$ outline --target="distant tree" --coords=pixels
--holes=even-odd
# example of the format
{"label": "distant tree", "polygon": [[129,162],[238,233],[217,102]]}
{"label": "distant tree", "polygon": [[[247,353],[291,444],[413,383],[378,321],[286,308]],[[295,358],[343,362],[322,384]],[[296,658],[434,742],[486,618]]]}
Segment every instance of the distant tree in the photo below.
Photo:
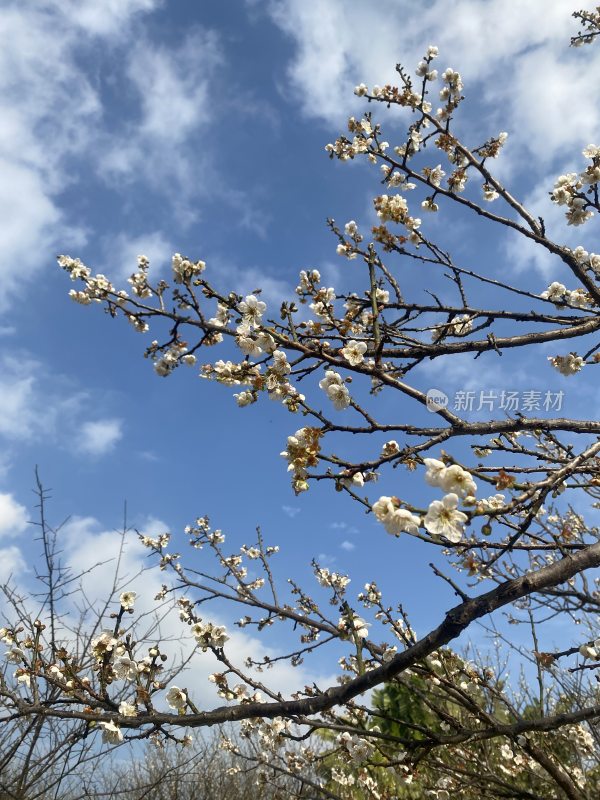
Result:
{"label": "distant tree", "polygon": [[[156,601],[172,598],[199,651],[211,651],[219,665],[211,678],[219,699],[213,709],[198,708],[191,692],[172,683],[161,642],[148,643],[136,630],[134,595],[122,591],[103,630],[92,630],[87,649],[74,651],[67,635],[57,646],[57,606],[45,604],[33,622],[24,610],[1,631],[15,675],[6,672],[2,685],[4,722],[61,720],[72,729],[99,730],[108,746],[139,736],[187,742],[188,730],[234,721],[258,750],[250,756],[226,738],[223,746],[240,757],[273,792],[290,792],[290,775],[299,795],[389,797],[403,789],[417,797],[591,800],[598,796],[599,704],[595,677],[600,658],[598,630],[600,539],[593,515],[600,499],[600,421],[562,416],[562,392],[539,393],[519,408],[505,398],[481,398],[490,419],[472,419],[467,393],[452,407],[442,392],[424,392],[416,367],[438,362],[451,371],[459,356],[472,356],[474,369],[491,373],[500,358],[510,368],[526,353],[575,384],[600,363],[600,254],[551,240],[544,224],[496,175],[492,163],[501,155],[508,134],[492,131],[481,141],[458,134],[455,121],[463,99],[463,78],[450,67],[437,75],[437,47],[429,46],[413,77],[399,65],[397,85],[355,87],[370,109],[326,149],[333,160],[363,159],[379,168],[384,188],[373,200],[379,222],[368,233],[354,221],[328,224],[356,285],[347,293],[324,285],[317,269],[302,271],[295,296],[273,313],[256,293],[242,298],[233,287],[217,288],[204,261],[174,254],[171,281],[152,280],[148,259],[142,255],[125,291],[72,256],[60,256],[59,264],[79,286],[69,293],[81,305],[97,305],[151,338],[145,353],[159,376],[169,377],[182,365],[193,367],[216,347],[217,358],[200,366],[201,377],[230,388],[240,409],[269,397],[298,419],[283,449],[294,491],[300,495],[318,480],[347,495],[359,512],[371,514],[392,537],[414,537],[447,564],[433,571],[457,600],[428,633],[417,638],[399,598],[384,599],[375,577],[357,596],[348,591],[349,578],[314,562],[315,593],[292,582],[289,591],[280,587],[273,561],[279,548],[262,540],[232,552],[223,533],[202,516],[184,531],[190,547],[211,551],[216,561],[212,572],[179,555],[169,534],[141,539],[168,578]],[[257,634],[286,626],[298,633],[298,643],[279,659],[295,665],[330,646],[332,664],[340,663],[339,683],[329,686],[299,686],[293,697],[284,699],[268,682],[270,659],[238,661],[229,648],[227,631],[207,618],[210,600],[229,603],[239,617],[236,624]],[[589,145],[550,191],[550,201],[563,208],[569,226],[584,226],[600,209],[600,147]],[[522,276],[512,280],[485,253],[487,236],[494,231],[507,233],[557,261],[563,279],[533,292]],[[467,214],[474,245],[468,265],[445,249],[416,214]],[[457,653],[457,639],[481,620],[523,671],[520,681],[505,677],[503,664]],[[391,147],[374,111],[393,107],[410,117],[404,137]],[[531,634],[531,648],[518,646],[494,626],[490,614],[501,609]],[[592,42],[599,30],[600,10],[575,14],[583,27],[573,44]],[[560,651],[546,652],[540,643],[548,619],[560,624],[566,642]],[[397,494],[378,496],[375,480],[396,467]],[[336,752],[351,768],[330,767]],[[426,483],[430,496],[424,504],[416,500]],[[334,740],[310,737],[325,730]]]}

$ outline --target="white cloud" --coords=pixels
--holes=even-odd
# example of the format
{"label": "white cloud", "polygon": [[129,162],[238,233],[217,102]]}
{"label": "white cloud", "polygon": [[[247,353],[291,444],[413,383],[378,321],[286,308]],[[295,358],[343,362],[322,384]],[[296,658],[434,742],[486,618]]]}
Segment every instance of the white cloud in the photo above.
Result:
{"label": "white cloud", "polygon": [[345,531],[349,535],[357,534],[360,531],[354,525],[350,525],[346,522],[342,521],[335,521],[337,522],[330,523],[329,527],[334,530]]}
{"label": "white cloud", "polygon": [[195,28],[174,47],[160,46],[143,39],[128,49],[126,65],[126,80],[137,96],[139,106],[134,117],[112,130],[105,130],[100,167],[101,174],[116,187],[122,186],[124,181],[145,181],[171,201],[177,207],[179,222],[191,222],[197,214],[188,204],[190,197],[206,194],[219,184],[206,153],[206,143],[198,143],[201,132],[205,130],[208,117],[215,118],[217,104],[211,91],[214,72],[223,59],[217,36],[213,32]]}
{"label": "white cloud", "polygon": [[23,532],[27,527],[29,517],[26,508],[18,503],[10,493],[0,493],[0,538],[14,536]]}
{"label": "white cloud", "polygon": [[298,507],[293,507],[286,505],[281,506],[283,512],[288,516],[293,519],[296,515],[300,513],[301,509]]}
{"label": "white cloud", "polygon": [[108,37],[123,33],[123,29],[141,12],[149,12],[162,5],[163,0],[51,0],[49,5],[67,16],[73,22],[89,34]]}
{"label": "white cloud", "polygon": [[106,272],[114,279],[120,278],[124,280],[137,270],[137,259],[138,255],[144,255],[149,259],[151,275],[155,277],[159,273],[164,272],[166,265],[170,264],[171,257],[175,250],[162,232],[148,232],[133,236],[123,233],[110,237],[105,246],[106,254],[104,261],[107,263]]}
{"label": "white cloud", "polygon": [[356,546],[355,544],[347,540],[345,540],[340,544],[340,548],[346,551],[350,552],[354,550],[355,550]]}
{"label": "white cloud", "polygon": [[[76,452],[97,456],[107,454],[123,436],[123,423],[121,419],[108,416],[93,420],[89,420],[89,407],[93,404],[97,407],[101,407],[103,396],[101,392],[95,393],[81,390],[78,383],[59,373],[52,372],[37,360],[25,353],[17,353],[12,356],[0,357],[0,436],[8,443],[24,442],[31,443],[58,443],[61,447],[68,443],[68,447]],[[65,431],[72,431],[75,426],[79,432],[79,438],[75,441]],[[4,466],[0,458],[0,476]]]}
{"label": "white cloud", "polygon": [[[81,592],[93,607],[102,609],[112,589],[118,594],[125,586],[137,592],[134,620],[142,618],[136,625],[136,638],[140,642],[140,652],[144,651],[144,630],[150,630],[154,619],[158,621],[162,651],[169,656],[168,667],[182,655],[187,657],[194,646],[186,625],[179,620],[178,612],[172,611],[165,615],[164,610],[158,612],[160,620],[155,616],[159,604],[153,599],[169,576],[152,566],[153,560],[136,535],[130,532],[124,536],[115,531],[105,531],[94,518],[74,517],[61,529],[67,566],[73,574],[80,575]],[[226,624],[230,638],[227,647],[228,656],[235,663],[242,664],[247,657],[259,661],[266,655],[273,659],[280,655],[281,651],[268,642],[267,638],[260,638],[233,627],[231,616],[235,619],[238,609],[231,604],[224,608],[203,606],[202,617],[217,624]],[[185,685],[195,703],[204,707],[214,707],[222,704],[208,678],[211,673],[219,670],[219,664],[211,653],[196,652],[190,668],[181,679],[179,685]],[[321,674],[305,666],[294,668],[284,663],[277,663],[266,673],[268,686],[288,697],[297,688],[315,682],[322,686],[331,686],[334,682],[334,676]],[[142,535],[157,536],[169,529],[160,519],[150,518],[139,528]],[[114,609],[110,605],[105,612],[107,617]],[[75,604],[71,613],[78,614]],[[265,680],[264,675],[255,677]]]}
{"label": "white cloud", "polygon": [[266,302],[270,312],[279,308],[281,302],[293,296],[295,283],[269,275],[267,269],[250,266],[239,266],[229,261],[214,259],[216,260],[207,262],[207,266],[218,276],[218,285],[223,287],[230,286],[235,286],[238,293],[244,295],[253,292],[257,289],[261,289],[261,299]]}
{"label": "white cloud", "polygon": [[14,579],[22,573],[26,571],[27,565],[19,548],[15,546],[0,549],[0,583],[5,583],[10,579]]}
{"label": "white cloud", "polygon": [[122,420],[111,418],[97,420],[85,422],[81,427],[79,437],[77,444],[77,449],[82,452],[94,456],[102,456],[113,450],[117,443],[122,437]]}
{"label": "white cloud", "polygon": [[75,179],[76,173],[69,164],[71,157],[88,154],[87,163],[94,162],[89,155],[94,150],[102,120],[102,103],[96,87],[78,60],[86,47],[97,46],[99,37],[105,37],[113,48],[118,45],[132,19],[142,12],[148,12],[160,4],[154,0],[34,0],[7,0],[0,11],[0,38],[3,44],[0,53],[0,216],[2,223],[0,230],[0,275],[4,289],[0,298],[0,311],[9,307],[11,296],[21,291],[34,274],[50,264],[54,254],[67,248],[81,246],[87,238],[79,220],[66,218],[59,196]]}
{"label": "white cloud", "polygon": [[324,566],[333,566],[337,560],[336,556],[331,555],[326,553],[319,553],[316,560],[319,565]]}
{"label": "white cloud", "polygon": [[70,181],[62,168],[63,160],[83,147],[99,111],[96,94],[82,73],[73,67],[72,42],[68,27],[52,17],[46,4],[14,4],[4,7],[0,15],[0,34],[3,44],[0,54],[0,167],[3,178],[0,188],[0,213],[3,223],[0,229],[0,273],[3,285],[0,307],[5,308],[12,294],[21,288],[34,273],[49,262],[61,239],[67,242],[81,241],[82,234],[74,223],[68,231],[55,195]]}
{"label": "white cloud", "polygon": [[[577,0],[549,3],[545,0],[466,0],[435,0],[425,6],[404,0],[384,0],[367,10],[361,0],[283,0],[265,4],[274,20],[297,46],[287,70],[288,85],[282,91],[292,90],[304,114],[337,127],[364,105],[353,96],[353,87],[364,80],[368,85],[398,82],[394,67],[399,60],[411,72],[429,44],[437,44],[440,49],[439,67],[452,66],[464,75],[467,95],[478,83],[488,101],[484,118],[493,133],[506,128],[515,142],[514,156],[518,149],[543,162],[557,156],[565,145],[585,143],[591,132],[598,129],[600,91],[596,77],[600,63],[600,50],[588,48],[583,51],[569,48],[569,38],[576,28],[569,15],[581,5]],[[481,121],[482,108],[476,110]],[[377,46],[364,46],[371,41]]]}
{"label": "white cloud", "polygon": [[28,441],[38,439],[42,436],[53,437],[61,422],[77,413],[81,408],[86,395],[72,386],[64,383],[60,376],[51,376],[38,361],[25,354],[17,356],[5,356],[0,359],[0,436],[10,441]]}
{"label": "white cloud", "polygon": [[[186,201],[214,184],[207,161],[190,142],[205,126],[208,115],[214,112],[214,99],[210,93],[212,72],[222,60],[217,40],[213,33],[195,29],[170,49],[150,41],[142,18],[163,4],[161,0],[7,0],[0,13],[0,164],[3,179],[0,188],[0,276],[3,286],[0,311],[10,307],[10,301],[43,267],[50,268],[55,254],[82,247],[88,238],[85,219],[67,211],[61,194],[80,179],[82,162],[87,170],[116,178],[120,187],[126,178],[141,180],[178,205],[181,220],[195,218]],[[99,45],[114,52],[110,70],[102,72],[108,82],[118,80],[125,91],[137,92],[140,107],[136,118],[122,124],[119,117],[106,113],[101,81],[89,67],[90,55],[97,59]],[[149,242],[162,250],[165,240],[156,233]]]}

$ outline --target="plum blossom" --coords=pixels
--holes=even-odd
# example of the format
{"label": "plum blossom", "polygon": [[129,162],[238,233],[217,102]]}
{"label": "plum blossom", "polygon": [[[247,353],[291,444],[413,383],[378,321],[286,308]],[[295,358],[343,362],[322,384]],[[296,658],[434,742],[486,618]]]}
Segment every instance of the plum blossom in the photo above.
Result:
{"label": "plum blossom", "polygon": [[451,542],[455,544],[461,540],[463,534],[464,526],[468,519],[467,515],[462,512],[457,510],[458,502],[458,496],[454,493],[449,493],[440,501],[436,500],[431,503],[424,519],[425,528],[432,534],[443,536]]}
{"label": "plum blossom", "polygon": [[544,299],[550,300],[553,302],[564,302],[565,296],[567,292],[566,286],[559,282],[553,281],[548,287],[540,296]]}
{"label": "plum blossom", "polygon": [[234,393],[233,397],[235,398],[236,402],[239,407],[244,407],[256,402],[256,397],[254,393],[250,391],[246,390],[239,393]]}
{"label": "plum blossom", "polygon": [[110,653],[118,645],[118,641],[114,636],[112,632],[108,630],[103,630],[98,636],[93,639],[91,643],[94,654],[98,659],[102,659],[106,653]]}
{"label": "plum blossom", "polygon": [[199,622],[192,625],[191,631],[202,650],[207,650],[209,647],[214,648],[223,648],[225,644],[229,639],[224,626],[218,626],[209,622],[205,623]]}
{"label": "plum blossom", "polygon": [[352,366],[356,366],[364,361],[364,355],[367,349],[367,343],[363,341],[349,340],[341,352],[343,356]]}
{"label": "plum blossom", "polygon": [[126,701],[122,701],[119,706],[119,714],[126,717],[133,717],[137,716],[137,708],[135,704]]}
{"label": "plum blossom", "polygon": [[[245,300],[239,303],[238,308],[242,315],[242,325],[247,330],[250,326],[257,327],[260,325],[262,317],[267,307],[265,302],[259,300],[255,295],[247,295]],[[239,326],[237,331],[240,332]]]}
{"label": "plum blossom", "polygon": [[5,654],[5,658],[8,663],[12,663],[19,664],[23,662],[25,658],[25,653],[21,648],[17,647],[13,647]]}
{"label": "plum blossom", "polygon": [[100,722],[99,725],[103,728],[102,739],[104,743],[117,745],[123,741],[123,735],[121,729],[113,720],[106,722]]}
{"label": "plum blossom", "polygon": [[345,731],[337,737],[338,744],[345,749],[348,753],[352,762],[357,764],[363,762],[372,754],[374,747],[369,741],[352,734],[347,731]]}
{"label": "plum blossom", "polygon": [[133,610],[135,600],[137,596],[137,593],[133,591],[126,591],[120,594],[120,606],[126,610]]}
{"label": "plum blossom", "polygon": [[458,465],[454,464],[445,469],[443,473],[440,477],[440,486],[445,492],[457,494],[462,497],[475,494],[477,490],[477,486],[472,477],[471,474]]}
{"label": "plum blossom", "polygon": [[597,660],[599,656],[600,652],[600,638],[592,644],[587,643],[580,646],[579,653],[585,658],[592,660]]}
{"label": "plum blossom", "polygon": [[337,410],[342,410],[348,407],[351,403],[349,392],[340,375],[332,370],[327,370],[324,377],[319,383],[319,387],[324,390],[328,397],[332,402]]}
{"label": "plum blossom", "polygon": [[424,463],[427,468],[425,479],[428,484],[432,486],[441,488],[447,493],[455,493],[463,497],[476,494],[477,487],[471,475],[471,474],[458,465],[454,464],[448,467],[443,462],[433,458],[425,458]]}
{"label": "plum blossom", "polygon": [[187,695],[183,690],[176,686],[172,686],[167,693],[166,700],[169,706],[177,711],[185,709],[187,705]]}
{"label": "plum blossom", "polygon": [[182,283],[189,280],[193,277],[201,274],[207,266],[204,261],[193,262],[176,252],[172,258],[172,270],[175,283]]}
{"label": "plum blossom", "polygon": [[424,463],[427,469],[425,476],[425,479],[428,484],[434,487],[441,487],[441,482],[446,470],[446,466],[442,461],[432,458],[425,458]]}
{"label": "plum blossom", "polygon": [[117,680],[127,680],[131,681],[135,680],[138,672],[137,663],[127,656],[120,656],[115,659],[113,666],[113,671]]}
{"label": "plum blossom", "polygon": [[346,636],[352,634],[360,639],[367,638],[368,634],[368,628],[371,624],[366,622],[360,617],[353,615],[351,621],[346,617],[340,617],[338,624],[338,629]]}
{"label": "plum blossom", "polygon": [[581,371],[585,363],[584,359],[575,353],[570,353],[565,356],[561,356],[547,357],[553,367],[563,375],[568,376],[575,374]]}
{"label": "plum blossom", "polygon": [[421,521],[419,517],[413,514],[407,509],[399,508],[397,499],[393,497],[382,496],[371,508],[376,518],[383,524],[386,531],[392,535],[397,536],[403,532],[414,534],[418,533],[419,527]]}

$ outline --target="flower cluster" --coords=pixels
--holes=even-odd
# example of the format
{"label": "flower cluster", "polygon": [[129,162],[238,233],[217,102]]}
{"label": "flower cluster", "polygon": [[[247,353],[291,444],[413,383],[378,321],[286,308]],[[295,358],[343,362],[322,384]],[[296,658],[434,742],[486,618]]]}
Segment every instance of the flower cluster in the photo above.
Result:
{"label": "flower cluster", "polygon": [[205,270],[206,266],[205,262],[200,260],[195,263],[178,253],[175,253],[172,259],[172,270],[175,283],[184,283],[188,282],[193,278],[199,275]]}
{"label": "flower cluster", "polygon": [[446,492],[455,493],[463,497],[476,495],[477,486],[469,472],[463,469],[460,465],[454,464],[447,466],[441,461],[431,458],[427,458],[423,460],[427,470],[425,474],[425,480],[430,486],[442,488]]}
{"label": "flower cluster", "polygon": [[198,621],[191,626],[191,631],[199,647],[205,652],[208,648],[215,649],[222,649],[229,639],[224,626],[218,626],[208,622]]}
{"label": "flower cluster", "polygon": [[471,332],[473,323],[472,318],[467,315],[457,315],[451,322],[437,326],[432,331],[432,341],[435,342],[439,341],[446,336],[464,337]]}
{"label": "flower cluster", "polygon": [[400,507],[399,499],[395,497],[382,496],[371,508],[376,518],[383,524],[386,531],[392,535],[397,536],[402,532],[406,532],[412,534],[417,534],[421,523],[421,519],[406,509]]}
{"label": "flower cluster", "polygon": [[340,374],[332,370],[327,370],[323,379],[319,382],[319,386],[327,395],[337,410],[343,410],[349,406],[351,402],[350,394]]}
{"label": "flower cluster", "polygon": [[565,356],[560,356],[560,355],[548,357],[548,359],[552,366],[564,376],[570,376],[581,371],[586,361],[580,356],[573,352],[572,352]]}
{"label": "flower cluster", "polygon": [[337,744],[346,750],[349,755],[352,762],[358,764],[367,760],[374,751],[374,746],[366,739],[362,738],[345,731],[337,737]]}
{"label": "flower cluster", "polygon": [[363,639],[367,638],[369,623],[365,622],[362,618],[353,613],[352,613],[341,616],[337,625],[341,638],[354,638]]}
{"label": "flower cluster", "polygon": [[323,587],[332,589],[339,594],[343,594],[347,586],[350,582],[350,578],[336,572],[332,572],[327,568],[322,568],[315,565],[315,575],[319,584]]}
{"label": "flower cluster", "polygon": [[570,305],[579,308],[584,308],[593,304],[593,299],[584,289],[580,288],[573,290],[569,290],[561,283],[556,281],[551,283],[545,291],[540,296],[544,299],[550,300],[558,307],[562,304]]}
{"label": "flower cluster", "polygon": [[598,183],[600,179],[600,148],[595,145],[591,144],[582,151],[585,158],[590,159],[591,162],[582,173],[567,173],[559,176],[550,195],[552,201],[559,205],[567,206],[566,217],[568,225],[578,226],[583,224],[593,216],[594,197],[597,192]]}

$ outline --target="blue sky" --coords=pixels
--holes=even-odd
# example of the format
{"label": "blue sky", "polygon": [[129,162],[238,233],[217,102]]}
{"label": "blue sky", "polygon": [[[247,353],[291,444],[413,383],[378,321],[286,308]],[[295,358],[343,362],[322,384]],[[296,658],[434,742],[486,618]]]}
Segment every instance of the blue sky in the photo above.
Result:
{"label": "blue sky", "polygon": [[[351,574],[356,591],[370,578],[394,590],[389,599],[402,599],[421,632],[453,601],[443,588],[432,590],[435,602],[423,603],[422,586],[431,586],[426,565],[431,556],[417,542],[392,540],[346,498],[320,486],[295,498],[279,452],[300,422],[267,401],[239,411],[228,389],[200,381],[192,369],[161,380],[143,358],[144,337],[68,299],[69,283],[54,257],[65,251],[123,283],[143,252],[164,275],[175,250],[206,261],[216,284],[243,294],[260,285],[271,304],[292,295],[299,269],[320,268],[325,284],[347,289],[353,280],[324,224],[327,216],[370,224],[379,177],[361,165],[330,163],[323,148],[363,106],[352,90],[358,82],[385,84],[399,59],[412,69],[430,43],[440,46],[440,68],[450,65],[463,73],[468,100],[460,124],[480,141],[505,129],[510,137],[497,171],[569,244],[593,247],[587,231],[568,232],[546,196],[558,173],[582,168],[581,148],[598,138],[600,49],[570,50],[567,45],[576,25],[569,17],[580,2],[484,0],[384,0],[371,8],[355,0],[230,0],[224,4],[174,0],[5,0],[0,11],[0,277],[0,358],[0,543],[3,575],[11,570],[26,585],[30,575],[33,468],[53,491],[52,515],[75,517],[69,541],[87,544],[77,563],[96,559],[99,546],[110,552],[108,531],[120,524],[125,499],[132,524],[175,531],[205,513],[240,546],[260,524],[268,541],[281,545],[280,575],[306,579],[311,557]],[[468,267],[499,267],[536,293],[563,276],[558,265],[460,214],[426,222]],[[565,413],[588,416],[596,401],[592,377],[581,377],[575,394],[569,381],[550,371],[544,355],[531,362],[497,364],[475,373],[470,359],[421,374],[422,387],[565,390]],[[381,482],[381,493],[394,493],[394,473]],[[402,124],[390,114],[386,128]]]}

